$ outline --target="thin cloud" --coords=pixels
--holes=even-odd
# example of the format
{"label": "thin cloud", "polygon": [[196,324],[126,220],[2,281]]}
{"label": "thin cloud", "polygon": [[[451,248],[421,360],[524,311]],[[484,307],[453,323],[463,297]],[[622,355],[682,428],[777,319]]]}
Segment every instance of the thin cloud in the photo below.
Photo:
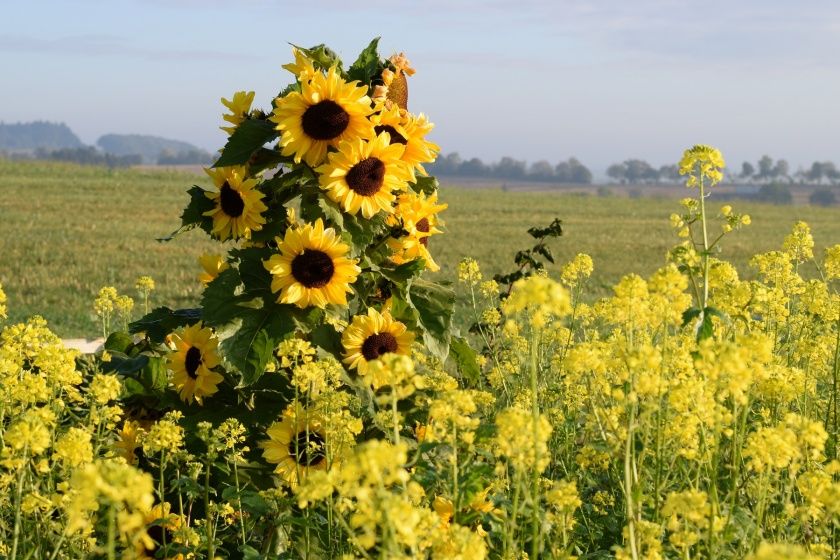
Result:
{"label": "thin cloud", "polygon": [[14,54],[29,53],[42,54],[69,54],[91,56],[125,56],[141,58],[149,60],[169,60],[176,59],[186,61],[254,61],[254,56],[221,51],[194,49],[169,49],[140,47],[128,44],[118,37],[109,35],[85,35],[71,36],[49,39],[5,34],[0,36],[0,52],[8,52]]}

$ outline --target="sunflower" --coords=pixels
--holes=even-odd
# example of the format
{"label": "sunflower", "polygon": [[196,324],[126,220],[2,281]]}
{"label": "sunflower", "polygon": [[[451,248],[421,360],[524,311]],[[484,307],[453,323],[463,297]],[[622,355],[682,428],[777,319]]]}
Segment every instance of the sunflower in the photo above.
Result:
{"label": "sunflower", "polygon": [[370,117],[376,134],[388,131],[392,143],[402,144],[405,148],[400,159],[412,169],[426,175],[427,173],[422,164],[434,162],[440,149],[436,144],[426,140],[425,136],[431,131],[434,125],[428,121],[423,114],[416,116],[411,114],[392,103],[385,103],[376,106],[377,112]]}
{"label": "sunflower", "polygon": [[268,209],[262,201],[264,195],[255,188],[257,183],[256,179],[246,178],[245,169],[238,166],[204,169],[213,180],[216,190],[204,193],[207,197],[214,202],[214,208],[204,213],[205,216],[211,216],[213,220],[212,234],[222,241],[229,239],[250,238],[252,231],[260,231],[267,220],[261,214]]}
{"label": "sunflower", "polygon": [[324,228],[323,222],[320,218],[313,224],[305,223],[296,227],[289,227],[286,231],[284,239],[276,238],[280,254],[275,254],[262,264],[272,275],[271,292],[279,292],[277,303],[295,304],[302,309],[311,305],[323,308],[328,304],[347,305],[347,293],[353,293],[350,287],[361,271],[356,260],[348,258],[350,247],[341,242],[333,228]]}
{"label": "sunflower", "polygon": [[293,46],[292,51],[296,62],[283,65],[282,68],[287,70],[296,75],[297,79],[302,83],[311,79],[316,73],[313,63],[306,55],[303,51]]}
{"label": "sunflower", "polygon": [[342,343],[345,349],[343,362],[351,368],[355,368],[362,375],[366,374],[369,362],[387,353],[395,353],[409,356],[414,337],[404,324],[394,320],[388,311],[380,313],[371,307],[367,310],[367,315],[358,315],[353,318],[351,323],[345,330],[342,336]]}
{"label": "sunflower", "polygon": [[204,254],[198,257],[198,263],[203,268],[203,272],[198,275],[198,279],[203,285],[207,285],[220,275],[219,274],[230,267],[220,254]]}
{"label": "sunflower", "polygon": [[203,405],[203,397],[211,395],[217,392],[217,385],[224,379],[222,375],[210,370],[220,364],[220,360],[216,350],[219,342],[210,328],[202,328],[201,322],[174,333],[169,337],[176,350],[170,354],[167,360],[167,367],[174,373],[172,381],[179,392],[180,398],[186,402],[196,402]]}
{"label": "sunflower", "polygon": [[316,414],[297,405],[289,408],[284,412],[281,420],[273,423],[266,432],[269,439],[259,443],[263,451],[263,456],[268,462],[277,464],[274,472],[294,489],[306,476],[310,470],[326,470],[328,466],[328,440],[322,418]]}
{"label": "sunflower", "polygon": [[303,81],[301,92],[292,92],[276,100],[276,106],[271,120],[282,134],[279,144],[285,157],[293,154],[296,164],[302,159],[313,168],[325,161],[328,147],[337,147],[340,141],[374,135],[367,117],[372,111],[370,98],[367,94],[367,87],[345,82],[333,66],[327,74],[315,73],[310,80]]}
{"label": "sunflower", "polygon": [[369,141],[359,138],[352,141],[345,141],[340,144],[338,152],[329,154],[329,162],[317,168],[321,188],[325,190],[328,197],[340,205],[344,210],[353,215],[357,214],[360,209],[363,216],[369,219],[381,210],[392,213],[395,198],[394,191],[407,189],[407,181],[413,180],[413,172],[399,160],[404,148],[401,144],[390,144],[390,137],[388,133],[384,133]]}
{"label": "sunflower", "polygon": [[125,459],[128,464],[135,465],[138,463],[137,451],[141,448],[137,437],[145,431],[143,429],[137,421],[131,420],[126,420],[117,435],[119,439],[113,444],[115,449],[116,455]]}
{"label": "sunflower", "polygon": [[446,204],[437,204],[437,192],[427,197],[425,195],[409,192],[399,196],[394,214],[388,217],[387,224],[393,227],[400,227],[405,231],[405,235],[397,238],[390,238],[387,243],[393,252],[391,260],[399,265],[420,258],[425,260],[427,268],[434,272],[439,270],[439,266],[435,262],[428,249],[429,237],[443,232],[436,227],[439,222],[437,214],[447,208]]}
{"label": "sunflower", "polygon": [[[146,533],[150,539],[140,539],[135,546],[135,559],[140,560],[148,560],[155,559],[157,554],[164,545],[181,542],[176,533],[182,526],[182,517],[170,513],[171,505],[167,502],[156,505],[149,511],[145,515]],[[174,555],[164,557],[168,560],[184,560],[184,555],[179,553]]]}
{"label": "sunflower", "polygon": [[234,125],[229,127],[219,127],[229,135],[233,134],[239,124],[247,118],[250,108],[255,96],[255,92],[239,91],[235,93],[230,101],[222,97],[221,102],[232,113],[223,115],[223,120]]}

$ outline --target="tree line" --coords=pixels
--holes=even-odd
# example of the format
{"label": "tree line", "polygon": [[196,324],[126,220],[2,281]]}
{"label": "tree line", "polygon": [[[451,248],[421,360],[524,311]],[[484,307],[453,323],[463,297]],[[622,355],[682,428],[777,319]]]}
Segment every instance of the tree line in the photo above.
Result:
{"label": "tree line", "polygon": [[511,157],[503,157],[498,162],[486,163],[475,157],[465,161],[457,152],[439,156],[435,163],[425,166],[432,175],[451,176],[499,178],[510,180],[536,181],[545,182],[579,184],[591,184],[593,177],[591,171],[579,161],[573,157],[553,165],[544,159],[528,165],[524,160],[517,160]]}

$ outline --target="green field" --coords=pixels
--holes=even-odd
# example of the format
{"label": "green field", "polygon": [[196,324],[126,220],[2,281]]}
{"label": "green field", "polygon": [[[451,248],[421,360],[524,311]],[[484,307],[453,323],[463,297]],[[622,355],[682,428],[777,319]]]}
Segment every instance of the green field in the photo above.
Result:
{"label": "green field", "polygon": [[[19,163],[0,160],[0,280],[9,298],[10,320],[15,321],[37,313],[45,316],[62,337],[95,336],[99,331],[91,302],[102,285],[113,285],[122,293],[135,296],[134,281],[140,275],[151,275],[158,283],[152,304],[179,307],[195,305],[199,293],[197,255],[219,247],[194,230],[165,245],[154,240],[176,229],[181,209],[187,202],[186,189],[202,177],[179,172],[155,170],[116,170],[52,163]],[[548,224],[555,216],[563,219],[566,233],[552,245],[559,263],[583,251],[595,259],[592,295],[604,295],[621,275],[631,272],[648,274],[662,264],[668,248],[676,241],[667,217],[678,208],[677,200],[609,198],[552,193],[515,192],[445,185],[440,196],[450,207],[443,215],[449,234],[434,238],[431,248],[442,268],[441,278],[454,279],[458,261],[466,255],[478,259],[487,275],[509,270],[514,253],[528,244],[527,227]],[[747,277],[749,255],[778,247],[794,222],[803,219],[811,225],[819,249],[840,242],[840,211],[802,206],[769,206],[734,202],[736,210],[750,212],[754,225],[730,237],[724,245],[724,256],[733,260]],[[712,208],[719,208],[712,197]]]}

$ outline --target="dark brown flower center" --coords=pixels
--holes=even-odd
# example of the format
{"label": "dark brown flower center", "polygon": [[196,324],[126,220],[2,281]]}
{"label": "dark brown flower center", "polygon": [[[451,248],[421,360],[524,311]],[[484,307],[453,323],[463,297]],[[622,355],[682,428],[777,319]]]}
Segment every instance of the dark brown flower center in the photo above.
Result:
{"label": "dark brown flower center", "polygon": [[165,539],[167,544],[172,543],[171,532],[162,525],[155,525],[153,526],[147,527],[146,532],[150,538],[155,542],[151,547],[145,547],[146,555],[152,558],[155,558],[157,553],[162,547]]}
{"label": "dark brown flower center", "polygon": [[390,143],[398,143],[403,145],[407,144],[407,139],[398,132],[397,133],[396,129],[389,125],[379,125],[374,128],[377,137],[380,133],[385,132],[389,133],[390,137]]}
{"label": "dark brown flower center", "polygon": [[382,161],[375,157],[371,157],[363,160],[354,165],[348,172],[346,176],[346,180],[348,187],[361,196],[372,196],[378,192],[384,183],[384,179],[386,170],[385,165]]}
{"label": "dark brown flower center", "polygon": [[330,100],[325,100],[307,108],[302,117],[302,127],[306,135],[316,140],[331,140],[342,134],[347,128],[349,124],[350,118],[349,114],[338,104]]}
{"label": "dark brown flower center", "polygon": [[303,252],[295,257],[292,262],[292,274],[295,279],[307,288],[319,288],[324,286],[329,282],[333,275],[335,270],[334,264],[330,256],[320,250],[306,249]]}
{"label": "dark brown flower center", "polygon": [[320,433],[303,431],[298,433],[293,443],[294,448],[290,450],[295,459],[298,464],[310,467],[319,465],[326,460],[325,445],[324,437]]}
{"label": "dark brown flower center", "polygon": [[202,358],[200,349],[193,346],[187,352],[185,358],[185,369],[190,378],[197,379],[197,375],[196,373],[202,362]]}
{"label": "dark brown flower center", "polygon": [[[416,223],[416,228],[419,232],[428,233],[430,230],[430,226],[429,222],[427,218],[423,218]],[[425,246],[428,246],[428,236],[425,236],[419,239],[420,243]]]}
{"label": "dark brown flower center", "polygon": [[220,187],[220,204],[221,208],[226,215],[235,218],[239,217],[243,214],[245,206],[244,202],[240,193],[232,188],[227,181]]}
{"label": "dark brown flower center", "polygon": [[367,361],[378,359],[381,355],[388,353],[396,352],[398,346],[397,341],[394,335],[388,332],[385,332],[371,335],[366,338],[362,345],[362,353]]}

